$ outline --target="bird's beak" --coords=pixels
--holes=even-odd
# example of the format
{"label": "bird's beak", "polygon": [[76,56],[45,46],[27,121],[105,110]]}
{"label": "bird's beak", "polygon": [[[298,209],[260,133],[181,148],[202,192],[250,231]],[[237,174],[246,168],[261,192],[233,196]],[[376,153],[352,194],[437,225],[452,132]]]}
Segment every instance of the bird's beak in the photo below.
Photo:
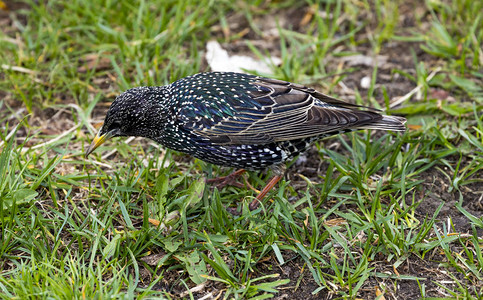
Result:
{"label": "bird's beak", "polygon": [[105,133],[101,135],[99,131],[86,151],[85,155],[86,159],[91,153],[108,139],[112,137],[112,133],[110,132]]}

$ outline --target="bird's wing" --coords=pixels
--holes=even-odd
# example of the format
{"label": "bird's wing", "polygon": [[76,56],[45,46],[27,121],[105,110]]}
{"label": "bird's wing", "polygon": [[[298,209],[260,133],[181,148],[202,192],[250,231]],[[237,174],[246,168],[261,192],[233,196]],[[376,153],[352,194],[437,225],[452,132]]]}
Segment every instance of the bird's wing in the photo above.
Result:
{"label": "bird's wing", "polygon": [[[219,89],[218,93],[222,95],[208,95],[199,96],[200,101],[194,101],[189,110],[180,115],[185,121],[185,126],[210,139],[213,143],[226,144],[260,144],[306,138],[313,136],[319,136],[378,121],[383,117],[379,114],[370,110],[358,110],[359,106],[347,103],[325,95],[307,87],[282,81],[264,78],[253,77],[248,86],[242,84],[238,87],[232,84],[229,89]],[[211,94],[216,93],[216,87],[215,91],[211,90]]]}

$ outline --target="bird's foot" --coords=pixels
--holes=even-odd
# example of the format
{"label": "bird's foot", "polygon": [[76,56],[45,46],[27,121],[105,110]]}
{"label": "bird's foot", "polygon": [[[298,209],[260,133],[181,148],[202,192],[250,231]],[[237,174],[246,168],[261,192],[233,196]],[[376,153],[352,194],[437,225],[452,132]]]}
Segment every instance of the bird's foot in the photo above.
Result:
{"label": "bird's foot", "polygon": [[238,181],[239,177],[244,173],[247,172],[243,169],[234,172],[226,176],[219,177],[210,179],[206,179],[206,183],[211,184],[215,187],[219,189],[220,189],[228,185],[233,186],[240,188],[246,187],[245,186],[245,185]]}
{"label": "bird's foot", "polygon": [[250,212],[256,209],[257,209],[261,201],[263,200],[270,190],[272,190],[275,185],[282,179],[283,175],[275,175],[264,188],[257,196],[249,205]]}
{"label": "bird's foot", "polygon": [[[253,190],[259,193],[255,199],[250,203],[248,207],[250,211],[252,211],[256,210],[261,202],[272,188],[281,180],[283,176],[281,175],[275,175],[270,181],[264,188],[264,189],[260,192],[247,183],[248,186]],[[237,215],[235,216],[241,215],[241,212],[234,208],[228,207],[227,206],[226,210],[233,215]]]}
{"label": "bird's foot", "polygon": [[[241,188],[247,186],[251,189],[258,193],[257,197],[250,203],[248,207],[250,211],[257,209],[260,203],[265,197],[272,188],[282,179],[283,175],[278,175],[274,176],[266,186],[260,192],[252,186],[245,180],[245,185],[239,182],[238,179],[242,174],[246,172],[243,168],[229,175],[206,180],[206,183],[213,185],[219,189],[227,185],[229,185]],[[241,213],[236,209],[227,207],[227,211],[233,215],[240,215]]]}

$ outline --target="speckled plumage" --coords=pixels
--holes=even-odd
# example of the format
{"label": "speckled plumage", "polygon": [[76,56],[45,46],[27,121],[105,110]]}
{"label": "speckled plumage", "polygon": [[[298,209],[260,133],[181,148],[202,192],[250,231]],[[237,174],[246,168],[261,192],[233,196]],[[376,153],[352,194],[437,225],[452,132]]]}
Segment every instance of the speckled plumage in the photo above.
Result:
{"label": "speckled plumage", "polygon": [[219,165],[255,170],[282,164],[306,149],[313,141],[335,134],[360,129],[405,130],[405,118],[381,115],[376,110],[343,102],[301,85],[239,73],[212,72],[198,74],[184,78],[166,86],[132,88],[118,96],[112,104],[108,112],[103,126],[99,134],[103,135],[109,132],[111,136],[140,136],[149,138],[169,148],[186,153],[205,161]]}

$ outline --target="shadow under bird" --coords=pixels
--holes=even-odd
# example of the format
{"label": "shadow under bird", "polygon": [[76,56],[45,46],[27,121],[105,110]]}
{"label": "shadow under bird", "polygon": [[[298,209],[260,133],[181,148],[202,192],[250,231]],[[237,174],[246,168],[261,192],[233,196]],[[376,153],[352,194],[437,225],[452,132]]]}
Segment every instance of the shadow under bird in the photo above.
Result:
{"label": "shadow under bird", "polygon": [[399,131],[405,131],[405,117],[381,115],[378,110],[344,102],[302,85],[247,74],[226,72],[207,72],[183,78],[169,85],[132,88],[119,95],[110,106],[103,125],[86,152],[86,157],[109,138],[120,136],[139,136],[149,138],[168,148],[188,154],[207,162],[218,165],[242,169],[228,176],[215,179],[219,186],[230,183],[245,170],[259,170],[271,167],[275,175],[248,207],[253,210],[282,177],[284,170],[284,163],[304,151],[314,142],[323,138],[341,133],[362,129],[373,129]]}

